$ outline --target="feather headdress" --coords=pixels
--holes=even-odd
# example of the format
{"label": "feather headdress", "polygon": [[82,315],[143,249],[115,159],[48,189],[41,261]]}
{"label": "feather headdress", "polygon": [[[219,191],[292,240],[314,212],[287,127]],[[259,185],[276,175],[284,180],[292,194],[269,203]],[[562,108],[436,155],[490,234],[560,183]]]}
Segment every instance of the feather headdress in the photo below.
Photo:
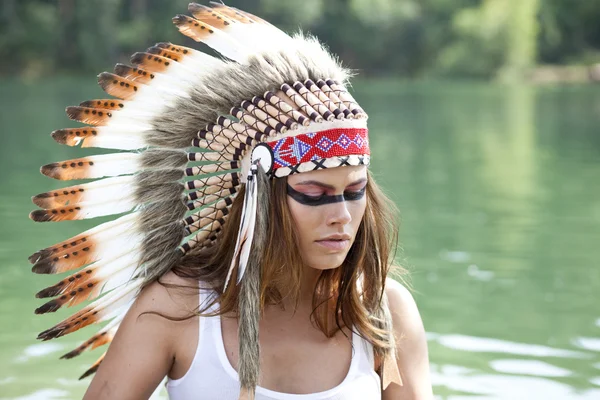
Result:
{"label": "feather headdress", "polygon": [[[246,185],[243,214],[227,285],[234,271],[238,272],[233,284],[242,283],[241,301],[251,305],[256,295],[255,281],[261,278],[253,261],[255,228],[264,226],[259,167],[273,177],[345,165],[366,165],[370,162],[365,114],[344,86],[349,75],[316,39],[300,35],[291,37],[260,18],[216,2],[210,8],[192,3],[188,8],[192,16],[178,15],[172,21],[184,35],[210,46],[224,58],[217,58],[193,49],[169,43],[160,43],[131,57],[132,66],[117,64],[113,72],[100,73],[98,83],[113,98],[90,100],[66,109],[70,118],[88,125],[54,131],[51,136],[58,142],[69,146],[94,147],[119,150],[113,153],[56,162],[41,167],[42,174],[58,180],[96,179],[34,196],[32,201],[41,208],[29,214],[34,221],[67,221],[111,215],[124,215],[33,254],[29,259],[35,272],[44,274],[71,273],[56,284],[40,291],[36,297],[52,299],[35,310],[39,315],[91,300],[83,309],[39,335],[42,340],[54,339],[95,323],[111,321],[82,345],[62,357],[70,358],[111,341],[123,317],[142,288],[172,268],[188,251],[213,244],[226,220],[231,205],[242,183]],[[241,388],[252,397],[258,381],[258,332],[243,332],[252,342],[241,355],[240,371]],[[95,372],[103,356],[83,376]]]}

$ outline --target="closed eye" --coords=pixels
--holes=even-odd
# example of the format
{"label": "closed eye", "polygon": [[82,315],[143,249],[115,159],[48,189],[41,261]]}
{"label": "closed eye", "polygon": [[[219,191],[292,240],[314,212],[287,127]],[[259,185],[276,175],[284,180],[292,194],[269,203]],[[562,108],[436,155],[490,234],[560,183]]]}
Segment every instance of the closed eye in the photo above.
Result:
{"label": "closed eye", "polygon": [[348,201],[352,201],[361,199],[364,195],[366,190],[366,186],[361,189],[357,191],[345,191],[343,195],[345,200]]}

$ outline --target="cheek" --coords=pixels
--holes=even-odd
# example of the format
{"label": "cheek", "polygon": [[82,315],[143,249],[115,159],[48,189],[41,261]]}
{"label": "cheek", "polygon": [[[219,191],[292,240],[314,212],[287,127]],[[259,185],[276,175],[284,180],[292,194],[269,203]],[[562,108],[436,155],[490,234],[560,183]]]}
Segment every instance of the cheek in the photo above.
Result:
{"label": "cheek", "polygon": [[361,199],[356,201],[348,202],[348,210],[350,214],[352,219],[351,224],[354,229],[355,234],[363,218],[366,210],[366,196]]}
{"label": "cheek", "polygon": [[288,196],[287,204],[288,202],[288,207],[296,225],[296,231],[299,235],[299,239],[301,243],[309,239],[309,234],[315,231],[323,217],[321,215],[319,211],[319,207],[313,207],[300,204],[289,197]]}

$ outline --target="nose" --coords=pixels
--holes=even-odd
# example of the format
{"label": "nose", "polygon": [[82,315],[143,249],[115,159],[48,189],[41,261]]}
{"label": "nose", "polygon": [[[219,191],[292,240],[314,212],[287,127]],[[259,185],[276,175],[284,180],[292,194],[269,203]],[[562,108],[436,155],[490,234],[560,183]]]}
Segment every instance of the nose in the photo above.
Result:
{"label": "nose", "polygon": [[348,209],[346,201],[342,201],[327,205],[328,210],[326,218],[326,225],[344,225],[349,223],[352,219],[351,215]]}

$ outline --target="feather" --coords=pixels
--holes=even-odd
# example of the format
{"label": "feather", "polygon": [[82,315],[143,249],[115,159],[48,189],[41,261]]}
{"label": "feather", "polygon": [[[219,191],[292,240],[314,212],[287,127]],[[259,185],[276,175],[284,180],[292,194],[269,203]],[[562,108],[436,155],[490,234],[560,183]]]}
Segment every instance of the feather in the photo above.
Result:
{"label": "feather", "polygon": [[100,99],[88,100],[83,102],[79,104],[80,107],[97,108],[101,108],[109,110],[121,110],[124,106],[124,102],[120,100],[112,98],[114,99]]}
{"label": "feather", "polygon": [[194,49],[183,46],[172,44],[174,43],[166,42],[160,42],[155,44],[156,47],[158,47],[169,50],[173,52],[180,53],[185,56],[188,55],[195,55],[199,54],[204,55],[204,53],[202,53]]}
{"label": "feather", "polygon": [[117,317],[95,334],[89,339],[84,342],[79,346],[75,349],[67,353],[60,357],[62,359],[70,359],[78,356],[85,351],[94,349],[104,345],[110,343],[114,337],[125,314],[120,315],[122,316]]}
{"label": "feather", "polygon": [[258,178],[256,175],[256,165],[253,165],[254,169],[253,173],[254,176],[250,186],[250,201],[248,205],[249,209],[247,215],[248,221],[246,222],[248,226],[245,235],[244,241],[241,247],[238,271],[237,282],[239,284],[244,275],[247,266],[251,248],[253,240],[256,223],[257,199],[258,183]]}
{"label": "feather", "polygon": [[81,143],[81,147],[95,147],[124,150],[136,150],[148,146],[148,143],[143,138],[142,134],[146,128],[142,126],[132,127],[121,126],[115,127],[102,126],[100,127],[87,127],[60,129],[52,132],[52,138],[59,143],[71,146],[77,146]]}
{"label": "feather", "polygon": [[225,4],[213,1],[210,2],[213,9],[217,11],[221,14],[224,15],[237,22],[245,24],[249,24],[254,23],[254,21],[234,8],[226,6]]}
{"label": "feather", "polygon": [[101,108],[94,108],[74,106],[66,107],[66,113],[70,119],[76,121],[95,126],[99,126],[106,125],[112,116],[114,111],[109,110]]}
{"label": "feather", "polygon": [[167,70],[173,63],[172,61],[166,58],[144,52],[137,52],[132,55],[130,59],[132,63],[139,66],[145,70],[149,72],[158,73],[165,73]]}
{"label": "feather", "polygon": [[30,213],[30,218],[37,222],[46,222],[51,221],[55,222],[87,219],[123,213],[132,210],[137,204],[135,197],[131,196],[128,198],[124,198],[103,202],[83,202],[71,205],[49,209],[35,210]]}
{"label": "feather", "polygon": [[45,165],[41,167],[41,173],[49,177],[60,180],[87,179],[131,174],[139,170],[140,166],[138,160],[140,155],[133,153],[126,152],[122,153],[117,153],[92,156],[58,162]]}
{"label": "feather", "polygon": [[79,377],[79,381],[80,380],[84,379],[93,374],[96,372],[104,358],[106,354],[106,352],[100,356],[94,364]]}
{"label": "feather", "polygon": [[139,82],[143,84],[150,84],[155,77],[156,76],[152,73],[142,69],[129,66],[124,64],[119,63],[114,66],[114,72],[115,74],[124,78],[135,82]]}
{"label": "feather", "polygon": [[223,292],[226,290],[236,264],[239,266],[241,261],[238,261],[238,256],[244,243],[247,239],[248,229],[248,221],[250,209],[251,196],[250,187],[253,181],[252,168],[249,172],[246,183],[246,191],[244,195],[244,200],[238,233],[231,264],[226,277]]}
{"label": "feather", "polygon": [[78,128],[69,128],[56,130],[51,133],[52,138],[59,143],[64,144],[70,146],[76,146],[80,143],[86,139],[91,138],[98,135],[98,129],[89,127],[80,127]]}
{"label": "feather", "polygon": [[212,26],[218,29],[223,29],[236,22],[225,15],[219,12],[215,9],[196,3],[190,3],[188,6],[188,10],[196,19]]}
{"label": "feather", "polygon": [[128,214],[115,220],[106,222],[48,248],[37,251],[28,258],[33,265],[32,271],[38,273],[60,273],[77,268],[99,259],[101,254],[112,255],[123,253],[119,248],[131,249],[140,241],[137,237],[137,221],[139,217],[138,212]]}
{"label": "feather", "polygon": [[240,22],[227,25],[221,28],[228,33],[230,37],[243,46],[253,50],[256,53],[284,49],[289,45],[291,38],[278,28],[266,21],[252,14],[230,7],[212,2],[213,9],[212,11],[229,17],[231,21]]}
{"label": "feather", "polygon": [[114,317],[116,313],[134,299],[140,287],[142,280],[137,279],[128,284],[111,292],[104,296],[94,301],[75,314],[67,318],[51,328],[44,331],[38,335],[38,339],[46,341],[55,338],[63,336],[76,331],[86,326],[106,321]]}
{"label": "feather", "polygon": [[134,176],[123,176],[103,179],[84,184],[67,187],[39,194],[32,198],[33,203],[42,208],[49,209],[62,206],[72,205],[85,202],[106,202],[129,197],[135,193],[135,180]]}
{"label": "feather", "polygon": [[250,53],[237,42],[228,35],[210,25],[188,16],[182,15],[178,15],[173,18],[173,22],[177,27],[181,33],[193,39],[198,42],[203,42],[227,58],[243,63],[247,62]]}
{"label": "feather", "polygon": [[176,62],[180,62],[184,59],[184,55],[158,46],[151,46],[153,47],[149,47],[146,51],[147,53],[159,56],[170,59]]}
{"label": "feather", "polygon": [[74,245],[66,249],[61,249],[46,257],[40,258],[32,267],[32,272],[43,274],[50,274],[61,273],[72,270],[94,263],[94,265],[85,269],[86,274],[90,268],[94,268],[102,265],[97,263],[107,263],[117,259],[134,251],[141,251],[142,239],[139,234],[128,232],[115,232],[114,238],[93,238],[78,242]]}
{"label": "feather", "polygon": [[106,93],[121,99],[133,99],[137,94],[140,88],[140,84],[128,79],[126,79],[112,73],[104,72],[98,75],[98,83]]}

